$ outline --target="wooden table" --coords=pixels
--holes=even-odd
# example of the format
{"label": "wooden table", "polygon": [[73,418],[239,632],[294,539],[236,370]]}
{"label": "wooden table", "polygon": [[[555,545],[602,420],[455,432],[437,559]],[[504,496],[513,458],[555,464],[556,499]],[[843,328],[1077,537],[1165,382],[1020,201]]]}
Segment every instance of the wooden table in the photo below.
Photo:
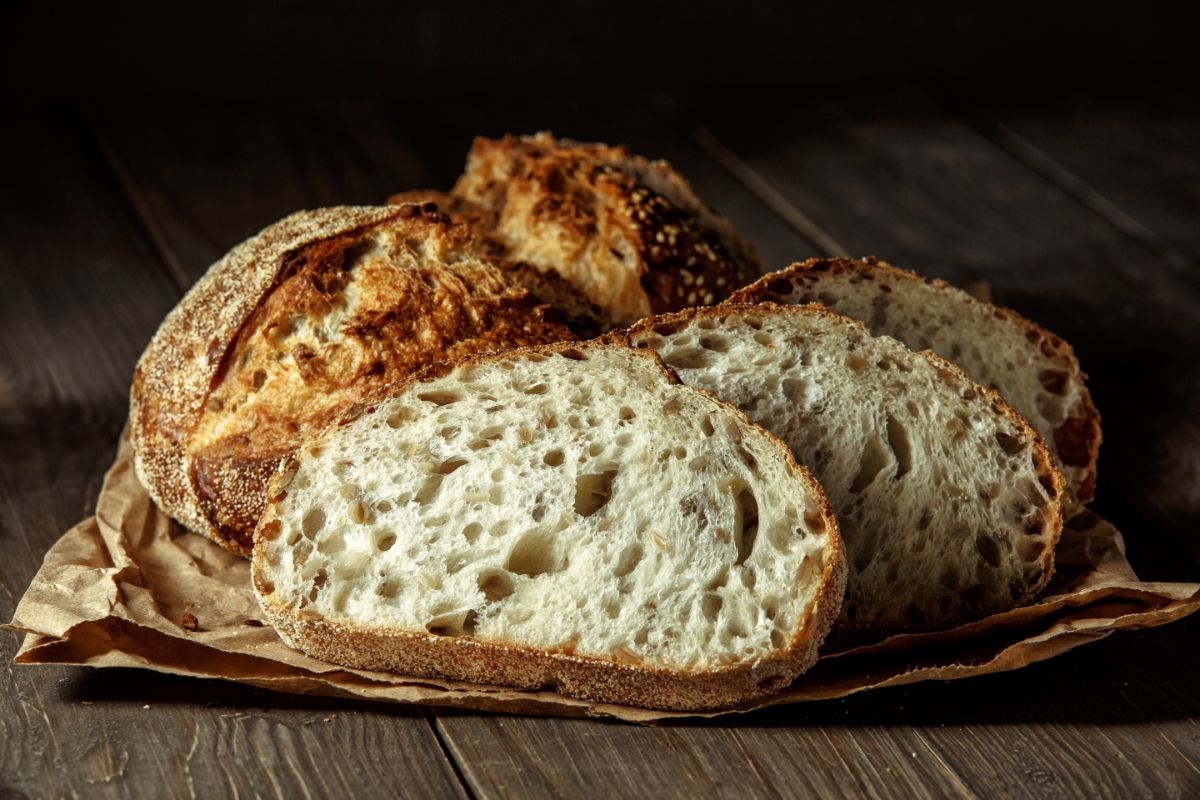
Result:
{"label": "wooden table", "polygon": [[[960,284],[986,280],[998,299],[1073,341],[1105,418],[1098,510],[1124,529],[1132,561],[1146,579],[1200,580],[1200,325],[1200,118],[1193,100],[1168,94],[1105,101],[1058,98],[1043,105],[914,94],[869,101],[813,104],[801,96],[704,98],[690,103],[648,96],[596,105],[552,99],[500,106],[481,96],[444,103],[355,101],[302,109],[245,107],[83,108],[17,114],[4,128],[0,238],[0,618],[7,620],[52,541],[91,510],[124,420],[132,365],[164,315],[206,266],[237,241],[296,208],[379,201],[397,189],[450,185],[473,135],[551,128],[576,138],[621,141],[648,155],[667,157],[758,247],[773,268],[818,253],[872,254]],[[296,697],[139,671],[11,667],[18,637],[0,633],[0,796],[576,796],[592,793],[610,796],[1195,796],[1200,790],[1200,618],[1159,629],[1121,635],[1017,672],[945,684],[926,684],[711,723],[646,729],[612,723],[501,716]]]}

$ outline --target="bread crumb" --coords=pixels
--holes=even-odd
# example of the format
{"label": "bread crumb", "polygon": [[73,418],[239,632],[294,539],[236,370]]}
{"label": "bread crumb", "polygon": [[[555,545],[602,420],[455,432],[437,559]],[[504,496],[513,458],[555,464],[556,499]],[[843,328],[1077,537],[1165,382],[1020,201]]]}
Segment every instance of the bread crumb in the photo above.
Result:
{"label": "bread crumb", "polygon": [[180,625],[185,630],[192,632],[197,631],[199,627],[197,618],[189,612],[185,612],[182,616]]}

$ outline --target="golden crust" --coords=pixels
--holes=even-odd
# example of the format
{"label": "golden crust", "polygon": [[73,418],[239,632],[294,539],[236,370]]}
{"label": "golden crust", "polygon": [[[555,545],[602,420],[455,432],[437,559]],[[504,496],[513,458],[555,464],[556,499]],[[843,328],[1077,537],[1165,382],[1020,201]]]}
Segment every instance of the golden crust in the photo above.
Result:
{"label": "golden crust", "polygon": [[943,295],[952,297],[968,307],[983,311],[1003,324],[1014,326],[1045,356],[1064,365],[1064,379],[1074,385],[1077,399],[1068,411],[1067,418],[1052,434],[1053,452],[1057,457],[1068,480],[1068,511],[1073,514],[1094,498],[1099,450],[1102,438],[1099,413],[1085,384],[1086,378],[1070,345],[1063,339],[1011,310],[983,302],[939,279],[928,280],[912,271],[904,270],[871,256],[860,259],[838,258],[813,258],[766,275],[734,293],[729,299],[731,303],[788,302],[784,299],[795,291],[796,282],[817,284],[823,275],[851,275],[864,280],[875,280],[882,277],[927,285]]}
{"label": "golden crust", "polygon": [[[772,658],[705,670],[684,670],[528,648],[506,643],[483,642],[467,637],[442,636],[383,626],[361,626],[310,617],[276,600],[265,574],[265,541],[278,528],[275,502],[269,503],[260,521],[252,566],[252,585],[266,616],[287,644],[323,661],[359,668],[527,688],[547,687],[578,698],[652,708],[683,710],[709,710],[737,705],[783,688],[816,661],[818,649],[837,619],[848,571],[835,515],[819,484],[805,467],[798,464],[787,446],[747,418],[740,410],[702,391],[681,385],[681,390],[701,394],[746,425],[763,433],[791,469],[809,485],[828,534],[823,560],[820,591],[785,648]],[[603,340],[522,348],[503,353],[470,355],[457,364],[439,363],[379,391],[372,400],[358,404],[329,426],[316,443],[335,428],[373,410],[375,401],[404,392],[409,386],[439,377],[461,365],[560,354],[583,358],[584,351],[614,347],[653,360],[668,383],[680,384],[678,377],[654,352],[633,348],[621,332],[614,332]],[[293,453],[281,464],[271,484],[270,495],[275,498],[287,487],[300,455]]]}
{"label": "golden crust", "polygon": [[487,350],[575,338],[570,330],[546,317],[546,310],[508,276],[476,258],[473,237],[433,207],[406,206],[339,208],[294,214],[234,249],[202,278],[168,316],[137,365],[131,395],[132,438],[138,475],[161,509],[189,527],[246,556],[251,552],[251,535],[263,507],[266,483],[280,459],[345,408],[384,384],[433,361]]}
{"label": "golden crust", "polygon": [[[1039,562],[1041,577],[1014,601],[1017,606],[1029,604],[1050,581],[1054,568],[1054,552],[1061,534],[1063,518],[1064,479],[1039,433],[995,391],[975,383],[956,365],[928,351],[913,353],[914,357],[924,359],[936,369],[938,377],[967,402],[984,402],[1010,422],[1033,443],[1033,460],[1039,481],[1051,499],[1043,510],[1039,525],[1046,540]],[[820,304],[799,305],[781,305],[770,302],[755,304],[740,303],[732,300],[715,307],[693,308],[642,320],[627,331],[629,338],[650,330],[664,336],[673,334],[692,321],[705,318],[720,320],[732,314],[786,314],[818,316],[832,320],[852,332],[870,335],[865,325],[858,320],[839,314]],[[862,629],[885,630],[894,626],[865,625],[838,620],[838,628],[844,630]],[[984,609],[984,614],[1007,609]],[[904,626],[919,629],[922,625]]]}
{"label": "golden crust", "polygon": [[476,138],[465,171],[450,194],[451,212],[485,231],[496,258],[527,264],[542,273],[555,272],[572,283],[589,302],[599,307],[608,326],[627,324],[653,313],[716,302],[763,271],[761,261],[751,246],[738,236],[729,223],[701,203],[685,180],[664,161],[647,161],[619,147],[556,140],[547,132],[530,137]]}

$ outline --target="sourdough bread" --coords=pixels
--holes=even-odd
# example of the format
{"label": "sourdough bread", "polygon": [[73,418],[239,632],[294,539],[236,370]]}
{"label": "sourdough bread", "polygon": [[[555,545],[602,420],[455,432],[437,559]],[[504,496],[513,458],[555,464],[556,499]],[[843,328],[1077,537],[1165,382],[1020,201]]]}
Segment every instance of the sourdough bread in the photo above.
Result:
{"label": "sourdough bread", "polygon": [[1015,313],[978,300],[938,279],[929,283],[917,275],[872,258],[859,259],[811,259],[766,276],[735,294],[730,302],[821,303],[835,311],[863,321],[874,334],[892,336],[915,350],[930,350],[960,366],[973,380],[996,390],[1039,431],[1068,482],[1067,507],[1070,514],[1094,497],[1097,458],[1101,439],[1100,420],[1071,347],[1065,341]]}
{"label": "sourdough bread", "polygon": [[591,343],[530,349],[468,359],[388,389],[388,396],[355,411],[287,459],[272,488],[272,497],[259,527],[252,568],[254,587],[266,616],[289,644],[319,659],[349,666],[528,688],[550,686],[575,697],[661,708],[702,709],[730,705],[782,687],[811,664],[841,601],[844,565],[835,521],[819,486],[780,443],[733,408],[680,384],[653,354],[623,346]]}
{"label": "sourdough bread", "polygon": [[490,253],[499,261],[530,266],[540,273],[561,275],[598,309],[604,327],[631,323],[650,314],[717,302],[763,271],[758,256],[728,223],[697,199],[689,184],[664,161],[648,161],[621,148],[554,139],[549,133],[532,136],[475,139],[465,171],[446,200],[433,193],[413,192],[395,198],[402,201],[427,196],[473,227],[491,243]]}
{"label": "sourdough bread", "polygon": [[163,512],[236,552],[249,556],[252,533],[264,503],[266,484],[282,457],[353,402],[430,362],[490,350],[575,338],[517,282],[479,258],[474,237],[432,206],[334,208],[294,214],[235,248],[205,274],[169,314],[137,365],[131,391],[131,429],[137,474]]}
{"label": "sourdough bread", "polygon": [[1060,502],[1062,479],[1037,433],[994,392],[971,382],[959,369],[932,354],[914,353],[890,337],[872,337],[861,324],[820,306],[722,305],[643,320],[627,334],[634,345],[655,350],[685,381],[737,406],[751,419],[780,437],[821,482],[838,517],[848,555],[848,586],[840,623],[846,626],[889,628],[948,625],[972,619],[1028,602],[1049,579],[1062,520]]}

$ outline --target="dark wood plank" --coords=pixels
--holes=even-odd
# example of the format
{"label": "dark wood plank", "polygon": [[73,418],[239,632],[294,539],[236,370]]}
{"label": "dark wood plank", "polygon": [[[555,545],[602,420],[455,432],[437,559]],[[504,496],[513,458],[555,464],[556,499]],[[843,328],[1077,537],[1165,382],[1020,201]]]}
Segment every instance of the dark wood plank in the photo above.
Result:
{"label": "dark wood plank", "polygon": [[[1000,299],[1072,338],[1089,370],[1106,422],[1107,441],[1102,466],[1101,510],[1119,517],[1140,555],[1177,579],[1196,579],[1196,563],[1172,553],[1172,544],[1124,503],[1104,498],[1123,495],[1141,509],[1154,508],[1182,535],[1192,510],[1157,506],[1148,485],[1170,482],[1169,459],[1149,460],[1156,445],[1185,460],[1197,453],[1193,430],[1179,424],[1184,402],[1175,407],[1125,389],[1132,360],[1139,357],[1162,367],[1162,384],[1178,387],[1181,401],[1191,380],[1182,353],[1194,336],[1195,288],[1157,270],[1150,252],[965,126],[922,100],[911,98],[890,106],[809,108],[770,119],[733,111],[738,127],[713,120],[710,135],[734,172],[756,174],[829,235],[855,252],[873,252],[903,265],[960,283],[983,278],[996,287]],[[1015,674],[910,690],[919,700],[901,711],[979,794],[1009,793],[1093,795],[1119,786],[1132,794],[1174,793],[1194,783],[1194,721],[1198,703],[1190,678],[1200,664],[1188,640],[1195,622],[1131,639],[1123,636]],[[1142,685],[1174,686],[1183,694],[1172,712]],[[1126,735],[1097,727],[1095,721],[1141,723],[1152,736]],[[1195,482],[1174,487],[1173,500],[1185,504]],[[1123,697],[1098,711],[1095,698]],[[1128,686],[1113,671],[1138,676]]]}
{"label": "dark wood plank", "polygon": [[[4,129],[5,214],[0,217],[5,284],[0,303],[0,542],[6,562],[0,573],[0,617],[7,620],[49,546],[62,530],[91,512],[100,479],[124,422],[132,365],[164,314],[178,299],[179,291],[88,135],[71,119],[62,118]],[[423,794],[461,795],[461,784],[420,712],[388,708],[341,720],[330,701],[299,701],[277,695],[126,670],[96,673],[67,668],[12,668],[18,637],[0,633],[0,741],[0,793],[34,796],[273,794],[291,796],[352,793],[397,780]],[[407,755],[402,759],[366,759],[367,743]]]}
{"label": "dark wood plank", "polygon": [[996,99],[985,104],[955,97],[955,104],[968,110],[981,129],[1014,155],[1113,224],[1182,270],[1193,269],[1200,259],[1200,155],[1196,144],[1200,139],[1200,110],[1193,97],[1146,92],[1137,98],[1093,98],[1082,96],[1059,98],[1053,103]]}

